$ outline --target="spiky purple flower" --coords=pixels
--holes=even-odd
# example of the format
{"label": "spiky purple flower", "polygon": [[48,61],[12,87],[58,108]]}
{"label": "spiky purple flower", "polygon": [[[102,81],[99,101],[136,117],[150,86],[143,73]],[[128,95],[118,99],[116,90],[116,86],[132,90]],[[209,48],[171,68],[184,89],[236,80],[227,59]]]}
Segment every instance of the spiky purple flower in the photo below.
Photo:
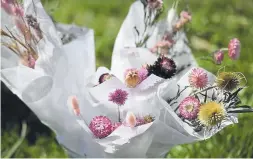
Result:
{"label": "spiky purple flower", "polygon": [[189,96],[191,97],[187,97],[180,103],[179,107],[179,111],[180,115],[186,119],[194,119],[196,118],[199,111],[200,103],[198,99],[194,97],[193,97]]}
{"label": "spiky purple flower", "polygon": [[111,101],[116,104],[120,106],[125,104],[125,102],[127,99],[128,95],[127,91],[125,91],[121,89],[116,89],[115,91],[110,93],[109,96],[109,101]]}

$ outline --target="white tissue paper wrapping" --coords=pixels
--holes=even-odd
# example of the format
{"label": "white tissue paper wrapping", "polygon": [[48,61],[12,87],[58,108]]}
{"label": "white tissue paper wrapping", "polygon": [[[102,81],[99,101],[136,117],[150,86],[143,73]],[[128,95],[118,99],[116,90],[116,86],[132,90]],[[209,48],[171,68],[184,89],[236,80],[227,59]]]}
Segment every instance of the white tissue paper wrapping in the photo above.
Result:
{"label": "white tissue paper wrapping", "polygon": [[[191,70],[189,70],[179,81],[175,79],[166,82],[160,85],[157,92],[157,104],[161,109],[159,121],[160,122],[156,127],[156,133],[154,133],[154,137],[151,145],[148,151],[151,156],[156,157],[160,155],[167,154],[169,145],[176,145],[195,142],[195,141],[207,139],[209,138],[225,127],[231,124],[238,122],[236,116],[232,115],[231,117],[231,121],[226,121],[222,123],[219,129],[212,129],[212,131],[208,131],[204,132],[203,130],[199,132],[195,132],[192,127],[191,127],[186,123],[182,121],[174,111],[174,110],[182,100],[190,95],[191,88],[186,89],[177,100],[178,103],[172,106],[171,106],[165,101],[176,96],[178,89],[179,84],[181,91],[185,86],[189,86],[188,77]],[[214,84],[215,76],[211,73],[207,71],[208,74],[209,84]],[[165,149],[159,148],[159,144],[161,146],[165,145]],[[217,98],[223,98],[225,97],[219,96]],[[210,90],[207,94],[211,94]],[[204,99],[200,99],[201,101]]]}
{"label": "white tissue paper wrapping", "polygon": [[[66,105],[67,97],[77,92],[82,92],[86,82],[86,78],[95,72],[94,34],[92,30],[67,25],[57,24],[57,31],[51,19],[44,10],[40,1],[36,0],[24,0],[25,14],[31,14],[36,15],[40,24],[44,37],[36,46],[36,51],[39,56],[34,69],[19,64],[19,58],[7,48],[1,45],[1,57],[3,62],[1,64],[1,79],[11,91],[19,97],[39,118],[43,123],[51,128],[56,134],[60,143],[66,144],[72,150],[79,154],[83,154],[84,150],[89,152],[84,143],[89,143],[94,157],[99,150],[94,142],[85,136],[87,136],[80,126],[69,112]],[[6,25],[13,31],[17,31],[12,21],[7,20],[12,18],[6,14],[5,14],[3,10],[0,11],[7,16],[1,18],[2,22],[2,27]],[[61,35],[73,34],[75,37],[63,45],[61,41]]]}
{"label": "white tissue paper wrapping", "polygon": [[[147,42],[147,48],[137,48],[135,43],[137,38],[134,29],[136,27],[142,36],[144,29],[144,13],[143,4],[139,1],[135,1],[131,6],[128,14],[121,27],[116,39],[114,46],[112,58],[111,69],[112,73],[116,76],[121,80],[123,80],[123,72],[129,68],[140,67],[145,64],[152,64],[156,60],[158,56],[153,53],[151,53],[149,49],[155,46],[155,45],[161,38],[166,32],[172,32],[172,27],[176,22],[178,18],[177,14],[175,9],[169,9],[167,19],[163,22],[159,22],[155,27],[153,33]],[[179,78],[191,67],[197,66],[196,62],[187,43],[188,41],[184,32],[179,30],[175,37],[176,42],[171,50],[172,53],[167,56],[173,59],[176,63],[178,69],[182,68],[183,65],[187,67],[176,76]]]}

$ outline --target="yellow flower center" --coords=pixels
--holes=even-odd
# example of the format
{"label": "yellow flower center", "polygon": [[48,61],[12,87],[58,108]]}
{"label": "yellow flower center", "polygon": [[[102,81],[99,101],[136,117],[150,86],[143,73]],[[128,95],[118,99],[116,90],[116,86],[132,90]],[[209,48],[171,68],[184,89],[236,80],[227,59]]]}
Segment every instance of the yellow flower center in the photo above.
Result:
{"label": "yellow flower center", "polygon": [[211,102],[206,103],[200,106],[200,109],[198,114],[198,118],[201,124],[205,125],[206,126],[214,126],[221,122],[225,117],[225,110],[223,105],[216,102],[211,101]]}
{"label": "yellow flower center", "polygon": [[185,108],[187,112],[192,112],[194,107],[192,106],[194,105],[186,105]]}

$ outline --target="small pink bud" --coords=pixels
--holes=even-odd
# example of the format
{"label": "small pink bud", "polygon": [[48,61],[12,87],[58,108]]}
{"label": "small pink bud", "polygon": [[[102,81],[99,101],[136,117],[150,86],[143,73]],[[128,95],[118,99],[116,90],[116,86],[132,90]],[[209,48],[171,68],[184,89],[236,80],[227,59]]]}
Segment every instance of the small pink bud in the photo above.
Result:
{"label": "small pink bud", "polygon": [[236,38],[234,38],[230,40],[228,47],[228,53],[229,57],[233,60],[237,60],[239,58],[240,54],[241,45],[239,40]]}
{"label": "small pink bud", "polygon": [[221,50],[217,50],[219,51],[215,52],[213,56],[215,64],[216,64],[220,65],[222,62],[224,58],[224,52]]}
{"label": "small pink bud", "polygon": [[126,122],[127,126],[131,127],[131,128],[135,127],[136,123],[137,123],[136,118],[136,117],[132,112],[128,112],[126,116]]}
{"label": "small pink bud", "polygon": [[75,115],[78,116],[80,115],[80,110],[77,98],[76,96],[70,96],[68,99],[68,103],[71,107]]}

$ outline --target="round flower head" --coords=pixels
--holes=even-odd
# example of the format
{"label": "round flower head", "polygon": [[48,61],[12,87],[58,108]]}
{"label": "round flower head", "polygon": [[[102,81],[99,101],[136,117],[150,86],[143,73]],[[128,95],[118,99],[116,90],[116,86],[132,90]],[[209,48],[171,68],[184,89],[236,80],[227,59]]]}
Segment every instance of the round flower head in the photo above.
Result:
{"label": "round flower head", "polygon": [[125,73],[125,82],[128,87],[136,87],[137,85],[140,81],[138,74],[138,70],[136,69],[127,69]]}
{"label": "round flower head", "polygon": [[219,73],[216,79],[216,83],[219,88],[222,89],[226,90],[227,91],[231,91],[237,88],[240,84],[240,77],[237,73],[231,72],[223,72]]}
{"label": "round flower head", "polygon": [[104,138],[111,134],[112,130],[112,125],[111,121],[108,117],[104,116],[97,116],[93,118],[89,126],[90,129],[93,133],[95,137],[100,138]]}
{"label": "round flower head", "polygon": [[163,4],[163,0],[147,0],[148,3],[148,7],[152,9],[161,9]]}
{"label": "round flower head", "polygon": [[219,50],[213,54],[213,56],[215,64],[220,65],[222,62],[224,58],[224,52],[221,50]]}
{"label": "round flower head", "polygon": [[115,103],[120,106],[125,104],[126,99],[127,101],[128,94],[127,92],[121,89],[116,89],[115,91],[110,93],[109,96],[109,101],[113,101],[111,102]]}
{"label": "round flower head", "polygon": [[139,82],[139,83],[146,79],[148,76],[148,70],[146,68],[142,67],[142,68],[138,70]]}
{"label": "round flower head", "polygon": [[190,74],[189,75],[189,84],[193,87],[198,89],[202,89],[207,86],[208,82],[208,78],[207,74],[203,69],[199,68],[194,68]]}
{"label": "round flower head", "polygon": [[222,121],[225,117],[226,113],[223,105],[219,103],[217,103],[213,101],[206,103],[200,106],[199,112],[198,115],[198,119],[202,125],[207,126],[207,127],[214,126],[222,122]]}
{"label": "round flower head", "polygon": [[235,39],[231,39],[228,46],[228,53],[229,57],[233,60],[237,60],[239,58],[240,54],[241,45],[240,42],[237,38],[233,38]]}
{"label": "round flower head", "polygon": [[118,127],[122,125],[122,123],[120,122],[116,122],[112,124],[112,131],[116,130]]}
{"label": "round flower head", "polygon": [[112,79],[110,78],[114,76],[108,73],[105,73],[101,75],[99,79],[99,82],[100,84],[110,79]]}
{"label": "round flower head", "polygon": [[130,112],[128,112],[126,116],[126,125],[133,128],[134,126],[135,128],[137,122],[136,119],[136,115],[135,117],[134,113]]}
{"label": "round flower head", "polygon": [[200,104],[199,100],[194,97],[186,97],[179,105],[179,111],[180,115],[186,119],[195,119],[197,116],[199,110]]}

